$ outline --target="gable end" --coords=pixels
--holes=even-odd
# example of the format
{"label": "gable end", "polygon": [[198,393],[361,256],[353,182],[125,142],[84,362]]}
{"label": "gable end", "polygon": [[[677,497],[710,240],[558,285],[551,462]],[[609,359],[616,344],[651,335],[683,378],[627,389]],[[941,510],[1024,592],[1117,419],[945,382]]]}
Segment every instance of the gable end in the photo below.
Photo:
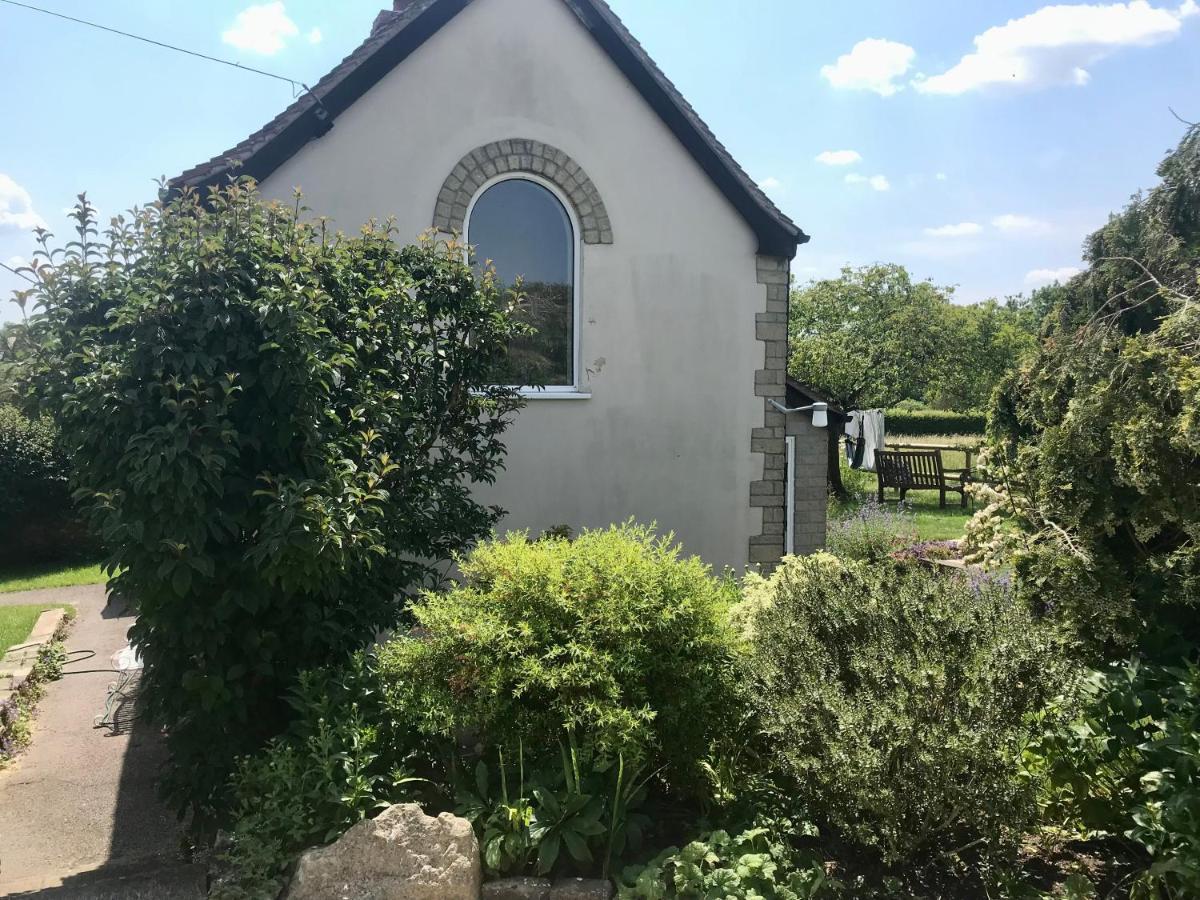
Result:
{"label": "gable end", "polygon": [[[172,190],[213,186],[236,174],[249,175],[262,182],[307,144],[335,127],[335,119],[474,0],[413,0],[403,10],[379,19],[367,40],[293,104],[263,128],[228,151],[177,176],[169,183]],[[717,139],[603,0],[562,0],[756,234],[760,254],[792,259],[798,245],[807,242],[809,237],[771,202]]]}

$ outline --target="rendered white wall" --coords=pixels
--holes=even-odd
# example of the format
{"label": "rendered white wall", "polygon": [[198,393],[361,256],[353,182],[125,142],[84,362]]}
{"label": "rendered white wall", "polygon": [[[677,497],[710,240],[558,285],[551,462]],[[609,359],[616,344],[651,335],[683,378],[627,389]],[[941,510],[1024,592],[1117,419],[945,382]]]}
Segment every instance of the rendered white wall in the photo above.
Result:
{"label": "rendered white wall", "polygon": [[748,537],[760,531],[762,512],[749,506],[750,481],[762,478],[762,456],[750,454],[751,429],[762,424],[763,402],[754,392],[754,372],[763,365],[763,345],[755,339],[755,314],[764,308],[764,287],[756,281],[755,238],[747,225],[560,0],[477,0],[338,118],[332,131],[311,143],[265,181],[264,193],[286,200],[297,185],[315,214],[327,215],[350,234],[369,218],[396,217],[401,239],[414,238],[430,226],[438,190],[462,154],[496,139],[529,137],[560,148],[583,166],[601,192],[611,218],[615,243],[582,247],[582,385],[591,398],[577,401],[531,400],[507,436],[507,468],[495,486],[479,489],[480,498],[510,511],[500,527],[538,530],[551,525],[600,526],[632,517],[675,531],[685,548],[717,566],[745,566]]}

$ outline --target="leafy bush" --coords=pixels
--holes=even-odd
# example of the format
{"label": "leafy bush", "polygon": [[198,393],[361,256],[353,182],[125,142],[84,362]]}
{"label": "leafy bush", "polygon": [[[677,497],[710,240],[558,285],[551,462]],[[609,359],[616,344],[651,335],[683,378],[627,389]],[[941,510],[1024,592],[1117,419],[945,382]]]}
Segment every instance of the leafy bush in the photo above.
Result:
{"label": "leafy bush", "polygon": [[1061,680],[1062,669],[1046,636],[1003,585],[995,581],[937,574],[915,566],[897,567],[796,559],[787,561],[770,579],[771,603],[756,617],[749,676],[765,728],[797,784],[797,799],[814,818],[861,846],[877,849],[887,863],[910,859],[921,850],[995,840],[1006,827],[1022,827],[1032,815],[1032,795],[1018,777],[1020,749],[1029,734],[1028,718]]}
{"label": "leafy bush", "polygon": [[1146,897],[1200,896],[1200,665],[1180,667],[1144,666],[1132,661],[1095,672],[1085,684],[1079,714],[1073,721],[1051,729],[1026,751],[1026,764],[1033,775],[1046,778],[1047,788],[1042,800],[1047,821],[1089,836],[1106,834],[1126,837],[1139,845],[1151,862],[1138,879]]}
{"label": "leafy bush", "polygon": [[885,410],[885,421],[888,434],[900,434],[912,436],[923,436],[947,434],[974,434],[983,435],[986,429],[986,414],[982,412],[959,412],[947,410],[921,409],[913,410],[895,407]]}
{"label": "leafy bush", "polygon": [[894,508],[881,504],[873,494],[866,494],[856,506],[836,512],[830,519],[827,527],[826,548],[840,558],[872,562],[882,561],[893,553],[914,543],[918,539],[915,519],[902,503]]}
{"label": "leafy bush", "polygon": [[23,563],[64,560],[86,556],[91,549],[91,543],[71,501],[69,483],[70,471],[68,459],[59,441],[57,431],[48,419],[28,419],[15,406],[0,405],[0,563]]}
{"label": "leafy bush", "polygon": [[699,769],[712,741],[736,710],[732,679],[734,650],[725,614],[737,591],[731,581],[715,578],[698,558],[681,558],[671,536],[657,537],[651,528],[630,524],[582,533],[574,542],[555,537],[531,543],[521,534],[482,544],[459,562],[464,584],[444,594],[426,593],[410,607],[417,626],[413,636],[394,640],[380,651],[391,702],[418,717],[418,728],[427,735],[447,737],[464,732],[476,735],[486,746],[554,752],[570,734],[593,742],[600,756],[648,766],[679,793],[695,793],[703,781]]}
{"label": "leafy bush", "polygon": [[720,830],[705,835],[682,848],[670,847],[645,865],[626,868],[619,882],[617,896],[621,900],[665,900],[669,898],[744,898],[748,900],[795,900],[817,897],[829,883],[820,861],[809,859],[798,865],[795,851],[785,842],[773,836],[768,828],[758,827],[733,836]]}
{"label": "leafy bush", "polygon": [[227,844],[218,852],[226,872],[210,895],[219,900],[254,900],[278,895],[287,863],[299,852],[311,846],[332,841],[351,826],[391,803],[408,802],[424,782],[413,774],[415,765],[405,729],[384,714],[372,658],[358,653],[348,666],[304,673],[287,701],[297,714],[287,734],[274,740],[258,753],[241,760],[232,780],[232,828]]}
{"label": "leafy bush", "polygon": [[32,384],[73,450],[79,494],[95,529],[113,550],[114,587],[137,604],[138,618],[130,636],[143,655],[145,711],[165,726],[171,757],[168,793],[181,806],[218,810],[233,761],[285,729],[292,712],[279,701],[302,671],[344,659],[400,617],[402,592],[437,576],[436,562],[490,531],[500,512],[472,500],[470,483],[491,481],[502,461],[502,434],[520,401],[513,391],[488,386],[489,367],[515,330],[489,279],[477,284],[458,247],[396,247],[391,232],[369,224],[357,238],[327,235],[324,224],[305,221],[303,208],[261,203],[252,183],[239,183],[211,193],[203,202],[192,192],[136,212],[96,241],[92,210],[84,200],[76,210],[79,238],[64,251],[40,250],[36,286],[17,295],[40,309],[29,329],[40,348]]}
{"label": "leafy bush", "polygon": [[628,764],[621,754],[615,760],[602,757],[571,739],[569,748],[563,745],[559,763],[528,768],[523,746],[519,746],[515,758],[506,758],[502,748],[498,748],[495,775],[485,760],[479,760],[469,781],[460,777],[455,791],[456,812],[473,823],[479,833],[483,865],[490,874],[517,875],[531,871],[539,875],[568,871],[607,878],[612,864],[628,850],[639,850],[649,818],[642,810],[652,775],[637,763]]}

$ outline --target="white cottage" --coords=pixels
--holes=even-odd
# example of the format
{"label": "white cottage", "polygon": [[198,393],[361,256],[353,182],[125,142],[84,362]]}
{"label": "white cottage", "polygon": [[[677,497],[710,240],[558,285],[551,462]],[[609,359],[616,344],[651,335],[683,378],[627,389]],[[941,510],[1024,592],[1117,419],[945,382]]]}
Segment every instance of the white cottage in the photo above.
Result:
{"label": "white cottage", "polygon": [[264,194],[286,201],[299,186],[309,206],[351,232],[368,219],[394,217],[401,235],[416,237],[431,227],[465,236],[505,279],[523,276],[539,332],[514,352],[513,383],[540,383],[507,436],[507,470],[480,497],[509,511],[501,528],[596,527],[633,517],[674,531],[686,548],[718,566],[770,565],[786,552],[818,548],[825,528],[826,442],[808,414],[784,414],[789,263],[807,236],[758,189],[602,0],[397,0],[394,10],[381,12],[368,39],[308,92],[248,140],[179,176],[173,183],[201,187],[225,180],[233,161],[260,181]]}

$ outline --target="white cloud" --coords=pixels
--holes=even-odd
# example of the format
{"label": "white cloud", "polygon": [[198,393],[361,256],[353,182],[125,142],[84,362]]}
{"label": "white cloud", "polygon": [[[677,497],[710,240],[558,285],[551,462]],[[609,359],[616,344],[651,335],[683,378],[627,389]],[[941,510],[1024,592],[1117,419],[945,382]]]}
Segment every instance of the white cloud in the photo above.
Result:
{"label": "white cloud", "polygon": [[1053,230],[1050,224],[1028,216],[1016,214],[1003,214],[992,219],[992,225],[1002,232],[1008,234],[1033,236],[1046,234]]}
{"label": "white cloud", "polygon": [[962,222],[955,224],[951,224],[923,229],[925,234],[934,237],[960,237],[976,235],[982,232],[983,228],[980,224],[973,222]]}
{"label": "white cloud", "polygon": [[857,42],[849,53],[839,57],[835,64],[823,66],[820,71],[822,77],[834,87],[855,90],[868,90],[885,97],[895,93],[903,87],[895,82],[911,69],[916,50],[905,44],[881,39],[871,38]]}
{"label": "white cloud", "polygon": [[882,192],[890,190],[890,184],[887,178],[881,174],[867,176],[857,173],[848,173],[844,179],[847,184],[868,184],[872,189]]}
{"label": "white cloud", "polygon": [[1080,272],[1080,268],[1069,266],[1053,269],[1036,269],[1027,273],[1025,277],[1025,283],[1032,286],[1036,286],[1048,284],[1055,282],[1065,282]]}
{"label": "white cloud", "polygon": [[0,172],[0,230],[29,230],[39,227],[46,227],[45,220],[34,210],[32,199],[28,191],[6,174]]}
{"label": "white cloud", "polygon": [[830,166],[843,166],[853,164],[861,161],[862,157],[857,151],[851,150],[827,150],[820,153],[815,157],[815,161],[822,164]]}
{"label": "white cloud", "polygon": [[323,34],[320,28],[314,27],[307,33],[306,37],[309,43],[314,45],[320,43],[323,39]]}
{"label": "white cloud", "polygon": [[782,186],[782,182],[773,176],[769,176],[758,183],[759,188],[765,191],[768,191],[780,188]]}
{"label": "white cloud", "polygon": [[28,265],[28,261],[23,257],[19,255],[10,256],[6,261],[6,265],[14,269],[22,268]]}
{"label": "white cloud", "polygon": [[299,28],[287,14],[281,0],[251,6],[237,14],[232,26],[222,34],[222,41],[239,49],[266,55],[273,55],[281,51],[289,40],[299,34]]}
{"label": "white cloud", "polygon": [[912,83],[918,91],[935,94],[956,95],[988,86],[1004,84],[1034,88],[1055,85],[1086,85],[1091,76],[1086,68],[1126,46],[1147,46],[1170,40],[1179,35],[1183,19],[1200,11],[1195,0],[1187,0],[1177,11],[1151,6],[1148,0],[1132,0],[1126,3],[1049,5],[999,26],[992,27],[974,38],[975,50],[945,72],[930,77],[918,76]]}
{"label": "white cloud", "polygon": [[936,180],[941,181],[946,181],[948,177],[946,173],[942,172],[937,172],[935,176]]}

